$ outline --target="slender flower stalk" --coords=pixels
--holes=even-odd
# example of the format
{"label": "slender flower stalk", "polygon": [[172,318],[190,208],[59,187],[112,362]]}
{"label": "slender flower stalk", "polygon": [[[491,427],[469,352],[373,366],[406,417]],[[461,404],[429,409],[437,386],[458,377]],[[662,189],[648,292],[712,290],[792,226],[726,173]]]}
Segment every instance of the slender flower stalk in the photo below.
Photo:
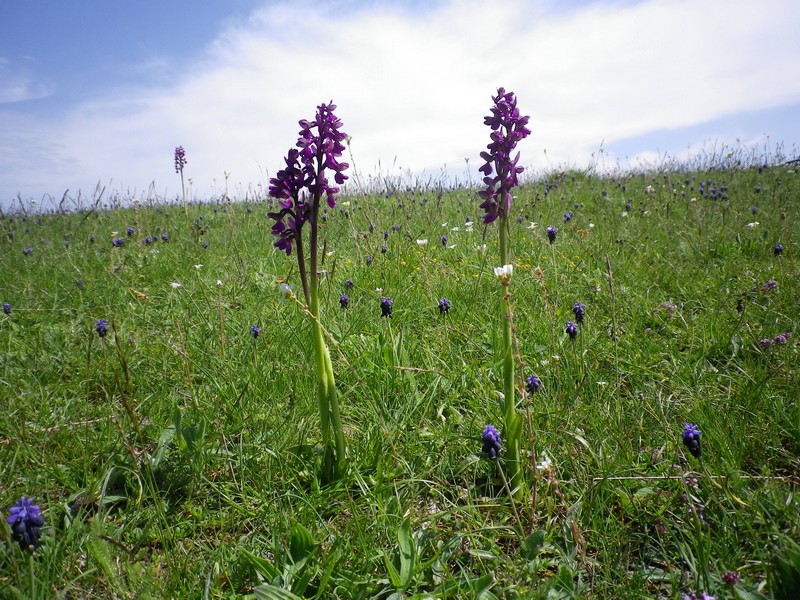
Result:
{"label": "slender flower stalk", "polygon": [[521,462],[522,428],[523,420],[516,408],[514,377],[515,378],[510,283],[514,265],[510,259],[508,237],[513,188],[518,185],[518,175],[524,171],[518,164],[521,153],[514,154],[517,143],[532,133],[527,127],[529,117],[520,115],[515,94],[499,87],[496,96],[492,96],[493,104],[490,110],[491,114],[484,118],[484,124],[491,128],[491,142],[480,156],[485,162],[480,168],[486,188],[478,194],[483,201],[480,206],[485,212],[483,222],[488,224],[499,220],[499,246],[501,267],[495,268],[495,274],[501,284],[501,307],[503,319],[503,380],[504,402],[504,437],[506,441],[505,466],[514,496],[521,497],[526,493]]}
{"label": "slender flower stalk", "polygon": [[187,211],[184,175],[184,167],[187,163],[185,156],[185,149],[181,146],[177,146],[174,151],[174,161],[176,173],[179,173],[181,178],[182,196],[183,207],[185,212]]}
{"label": "slender flower stalk", "polygon": [[[277,199],[279,210],[267,215],[275,221],[272,231],[277,240],[273,245],[290,255],[294,245],[307,309],[311,317],[317,381],[317,389],[324,456],[322,474],[323,483],[329,483],[342,475],[345,463],[345,440],[340,418],[333,368],[320,319],[320,308],[318,288],[319,260],[318,226],[321,220],[320,207],[324,198],[330,208],[336,207],[335,196],[348,177],[342,172],[350,165],[338,160],[344,151],[347,135],[340,131],[342,123],[334,113],[336,106],[331,103],[318,105],[315,119],[298,121],[301,128],[296,146],[288,151],[284,167],[269,182],[269,195]],[[308,253],[306,258],[302,228],[309,222]],[[335,185],[330,183],[325,174],[332,170]]]}

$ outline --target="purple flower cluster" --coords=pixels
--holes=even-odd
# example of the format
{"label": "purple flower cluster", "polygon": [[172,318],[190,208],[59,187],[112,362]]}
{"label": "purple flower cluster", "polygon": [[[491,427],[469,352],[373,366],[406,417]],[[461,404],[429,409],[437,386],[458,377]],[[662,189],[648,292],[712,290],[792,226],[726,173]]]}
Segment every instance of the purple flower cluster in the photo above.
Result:
{"label": "purple flower cluster", "polygon": [[184,167],[187,163],[185,156],[185,149],[181,146],[177,146],[174,151],[174,162],[176,174],[182,172]]}
{"label": "purple flower cluster", "polygon": [[348,308],[349,304],[349,297],[347,293],[342,293],[340,296],[339,300],[341,308],[345,309]]}
{"label": "purple flower cluster", "polygon": [[778,283],[774,280],[768,280],[761,286],[761,290],[765,292],[768,291],[775,289],[778,285]]}
{"label": "purple flower cluster", "polygon": [[9,315],[11,314],[12,308],[10,304],[11,303],[5,302],[3,304],[3,310],[4,314]]}
{"label": "purple flower cluster", "polygon": [[777,335],[774,339],[770,338],[764,338],[759,341],[759,345],[763,347],[769,347],[773,345],[786,345],[791,337],[792,336],[791,332],[784,332]]}
{"label": "purple flower cluster", "polygon": [[41,510],[39,506],[32,503],[32,499],[22,496],[20,500],[10,509],[6,522],[11,526],[12,532],[12,539],[17,542],[22,550],[34,549],[38,547],[40,542],[41,530],[45,523],[44,519],[41,515]]}
{"label": "purple flower cluster", "polygon": [[444,314],[448,313],[451,307],[450,301],[446,298],[441,298],[438,303],[438,307],[440,314]]}
{"label": "purple flower cluster", "polygon": [[348,136],[340,130],[342,123],[334,113],[336,106],[332,103],[318,105],[315,121],[300,120],[299,124],[301,128],[295,148],[290,149],[285,159],[286,167],[269,180],[269,195],[277,199],[280,210],[267,215],[276,221],[272,228],[273,235],[278,238],[274,245],[290,256],[293,242],[299,238],[302,226],[308,220],[316,221],[321,197],[326,196],[328,207],[335,208],[335,195],[339,192],[339,188],[329,183],[325,173],[326,168],[334,171],[334,180],[337,185],[343,184],[348,178],[342,173],[350,165],[338,161],[345,149],[344,142]]}
{"label": "purple flower cluster", "polygon": [[260,332],[260,328],[256,325],[253,325],[250,329],[251,334],[253,338],[257,338],[258,337]]}
{"label": "purple flower cluster", "polygon": [[546,232],[549,241],[551,245],[555,242],[558,231],[558,229],[554,226],[551,225],[547,227]]}
{"label": "purple flower cluster", "polygon": [[534,374],[532,374],[527,377],[526,382],[526,388],[529,393],[534,393],[540,389],[541,385],[541,380]]}
{"label": "purple flower cluster", "polygon": [[104,319],[98,319],[95,325],[95,328],[99,337],[103,338],[107,335],[108,331],[108,327],[109,323]]}
{"label": "purple flower cluster", "polygon": [[699,459],[701,456],[701,451],[700,440],[701,432],[696,424],[684,424],[684,430],[682,434],[682,439],[683,443],[694,457]]}
{"label": "purple flower cluster", "polygon": [[112,246],[117,248],[121,247],[125,245],[125,239],[121,237],[117,237],[119,238],[113,238],[112,242]]}
{"label": "purple flower cluster", "polygon": [[780,243],[776,243],[773,248],[773,251],[775,256],[779,256],[783,253],[784,249],[783,245]]}
{"label": "purple flower cluster", "polygon": [[392,313],[393,303],[392,299],[388,297],[382,297],[380,302],[381,312],[381,317],[391,317]]}
{"label": "purple flower cluster", "polygon": [[512,159],[512,154],[518,142],[532,133],[527,127],[529,116],[521,116],[517,105],[517,101],[513,92],[507,92],[501,86],[496,96],[492,97],[494,104],[490,110],[492,114],[484,118],[484,124],[491,128],[491,142],[480,156],[487,162],[478,170],[484,175],[483,181],[487,188],[478,194],[484,200],[480,206],[485,212],[484,223],[491,223],[500,216],[507,217],[510,211],[512,197],[510,190],[518,184],[518,175],[525,169],[517,164],[520,157],[519,151]]}
{"label": "purple flower cluster", "polygon": [[689,594],[683,596],[683,600],[715,600],[715,596],[710,595],[704,591],[699,594],[693,592]]}
{"label": "purple flower cluster", "polygon": [[575,339],[578,332],[578,328],[575,322],[569,321],[565,328],[565,333],[569,334],[570,339]]}
{"label": "purple flower cluster", "polygon": [[585,312],[585,304],[578,301],[576,301],[573,306],[572,310],[574,315],[575,315],[575,319],[578,324],[582,324],[584,320]]}
{"label": "purple flower cluster", "polygon": [[493,425],[486,425],[482,434],[482,452],[488,455],[491,460],[496,460],[498,457],[502,447],[500,433]]}

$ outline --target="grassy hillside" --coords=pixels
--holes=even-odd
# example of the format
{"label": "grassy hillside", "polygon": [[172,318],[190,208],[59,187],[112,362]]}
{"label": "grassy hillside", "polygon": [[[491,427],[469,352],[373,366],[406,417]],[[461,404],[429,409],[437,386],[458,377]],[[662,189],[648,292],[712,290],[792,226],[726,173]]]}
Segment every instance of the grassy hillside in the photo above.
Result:
{"label": "grassy hillside", "polygon": [[[317,484],[319,438],[310,324],[298,302],[281,294],[281,281],[299,290],[296,262],[272,246],[268,201],[171,206],[154,203],[64,214],[5,214],[0,221],[0,299],[11,309],[0,317],[0,515],[24,495],[35,498],[46,521],[40,546],[32,555],[11,541],[11,528],[0,525],[0,591],[21,598],[237,598],[241,596],[331,598],[677,598],[704,590],[718,598],[784,597],[800,532],[797,492],[800,463],[800,333],[796,327],[800,286],[800,175],[792,165],[770,167],[598,177],[583,173],[558,173],[519,189],[514,203],[512,304],[532,490],[525,502],[511,502],[496,463],[481,455],[481,430],[499,422],[501,381],[496,228],[484,230],[475,192],[431,187],[345,197],[326,216],[321,310],[335,369],[350,460],[348,475],[327,488]],[[685,422],[701,429],[702,464],[680,442]],[[564,333],[576,301],[585,304],[585,317],[574,340]],[[392,317],[381,318],[380,297],[394,300]],[[534,373],[543,385],[528,394],[522,382]],[[559,229],[553,245],[544,233],[549,224]],[[445,315],[436,306],[442,297],[452,306]],[[98,336],[99,319],[107,320],[107,335]]]}

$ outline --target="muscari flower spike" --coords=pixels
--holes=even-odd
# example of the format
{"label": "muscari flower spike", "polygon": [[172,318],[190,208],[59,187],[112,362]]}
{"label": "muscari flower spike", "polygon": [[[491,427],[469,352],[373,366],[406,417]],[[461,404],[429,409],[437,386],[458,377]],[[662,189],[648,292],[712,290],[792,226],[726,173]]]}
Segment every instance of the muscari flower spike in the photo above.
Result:
{"label": "muscari flower spike", "polygon": [[349,304],[349,298],[348,294],[344,293],[343,292],[340,296],[339,301],[341,308],[345,309],[348,308]]}
{"label": "muscari flower spike", "polygon": [[257,338],[260,332],[260,328],[256,325],[253,325],[250,329],[251,334],[253,338]]}
{"label": "muscari flower spike", "polygon": [[41,515],[41,510],[39,506],[32,503],[32,499],[22,496],[20,500],[10,509],[6,522],[11,526],[12,532],[12,539],[17,542],[22,550],[34,549],[38,547],[40,542],[41,530],[45,523],[44,519]]}
{"label": "muscari flower spike", "polygon": [[450,301],[446,298],[441,298],[438,303],[438,307],[440,314],[444,314],[448,313],[451,307]]}
{"label": "muscari flower spike", "polygon": [[779,256],[782,254],[784,249],[782,244],[777,242],[774,246],[773,251],[775,256]]}
{"label": "muscari flower spike", "polygon": [[575,315],[575,319],[578,324],[582,324],[584,319],[585,313],[585,304],[580,302],[576,301],[573,306],[572,310],[574,315]]}
{"label": "muscari flower spike", "polygon": [[388,297],[382,297],[380,302],[381,312],[381,317],[391,317],[392,313],[393,303],[392,299]]}
{"label": "muscari flower spike", "polygon": [[526,380],[526,388],[529,393],[533,393],[537,391],[541,386],[541,380],[534,374],[530,374]]}
{"label": "muscari flower spike", "polygon": [[532,133],[527,127],[530,116],[521,116],[517,104],[517,100],[513,92],[506,92],[502,86],[492,98],[494,105],[490,108],[491,115],[484,117],[484,124],[490,127],[492,131],[490,135],[492,141],[480,155],[486,163],[478,170],[484,175],[483,182],[487,188],[478,193],[483,202],[480,206],[485,212],[484,223],[491,223],[501,216],[506,217],[510,214],[512,196],[510,190],[518,184],[518,176],[524,169],[518,163],[520,156],[519,152],[512,156],[518,142]]}
{"label": "muscari flower spike", "polygon": [[569,321],[565,328],[565,333],[569,334],[570,339],[575,339],[578,332],[578,328],[575,322]]}
{"label": "muscari flower spike", "polygon": [[9,315],[11,314],[12,307],[11,307],[10,303],[4,301],[3,306],[3,310],[4,314]]}
{"label": "muscari flower spike", "polygon": [[684,430],[682,434],[682,441],[689,451],[695,458],[700,459],[701,455],[701,451],[700,440],[701,432],[696,424],[684,424]]}
{"label": "muscari flower spike", "polygon": [[106,337],[108,331],[108,327],[109,323],[104,319],[100,319],[96,322],[95,326],[98,336],[102,338]]}
{"label": "muscari flower spike", "polygon": [[496,460],[498,457],[502,447],[500,433],[493,425],[486,425],[482,434],[482,452],[488,455],[491,460]]}
{"label": "muscari flower spike", "polygon": [[553,244],[555,242],[558,230],[555,226],[551,225],[547,227],[546,232],[550,244]]}

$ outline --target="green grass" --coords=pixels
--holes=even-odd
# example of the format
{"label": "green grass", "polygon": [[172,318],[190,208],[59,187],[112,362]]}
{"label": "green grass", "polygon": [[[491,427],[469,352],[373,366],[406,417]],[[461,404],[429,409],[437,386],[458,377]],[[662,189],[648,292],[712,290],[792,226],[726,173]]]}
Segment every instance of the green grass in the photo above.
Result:
{"label": "green grass", "polygon": [[[483,232],[475,192],[428,187],[346,198],[350,204],[330,211],[322,232],[327,248],[320,302],[337,380],[350,460],[348,475],[330,487],[318,486],[319,437],[310,325],[297,303],[281,298],[280,280],[300,289],[295,260],[272,248],[268,203],[179,205],[0,217],[0,301],[12,304],[11,314],[0,319],[0,515],[24,494],[41,504],[47,523],[40,548],[31,556],[10,541],[10,528],[0,525],[0,595],[23,598],[284,598],[287,591],[306,598],[674,598],[703,589],[719,598],[780,597],[781,568],[800,540],[797,493],[800,459],[800,371],[796,310],[800,291],[798,216],[800,175],[789,166],[596,177],[580,173],[557,173],[517,191],[512,229],[514,325],[520,360],[519,386],[532,371],[544,382],[540,392],[523,397],[532,498],[511,504],[495,464],[479,456],[481,429],[501,422],[501,379],[496,227]],[[680,445],[686,421],[702,429],[703,466]],[[563,332],[575,300],[586,304],[586,319],[574,343]],[[711,199],[697,188],[708,179],[726,188],[728,199]],[[380,295],[394,299],[393,318],[380,319]],[[338,307],[347,277],[355,281],[347,311]],[[758,340],[792,332],[787,345],[761,346]],[[93,329],[100,317],[113,324],[104,340]],[[137,230],[120,249],[110,244],[129,227]],[[552,223],[560,229],[555,244],[548,244],[544,229]],[[739,572],[735,589],[720,580],[726,571]],[[453,303],[448,316],[436,310],[441,296]],[[146,246],[145,236],[171,237]],[[533,468],[546,456],[551,466]]]}

